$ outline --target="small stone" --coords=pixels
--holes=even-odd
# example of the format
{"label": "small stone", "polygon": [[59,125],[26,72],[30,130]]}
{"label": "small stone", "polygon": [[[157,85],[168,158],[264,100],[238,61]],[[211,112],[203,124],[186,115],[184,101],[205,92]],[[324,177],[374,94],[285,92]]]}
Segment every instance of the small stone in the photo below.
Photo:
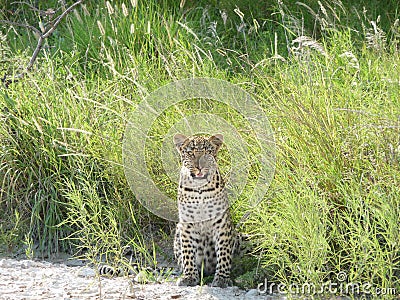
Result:
{"label": "small stone", "polygon": [[256,289],[251,289],[245,294],[245,298],[247,298],[259,296],[259,291]]}
{"label": "small stone", "polygon": [[70,259],[65,262],[66,267],[67,266],[71,266],[75,267],[82,266],[85,264],[82,260],[76,259]]}
{"label": "small stone", "polygon": [[77,273],[76,274],[77,276],[82,277],[95,277],[96,275],[96,273],[92,268],[86,267],[79,269]]}

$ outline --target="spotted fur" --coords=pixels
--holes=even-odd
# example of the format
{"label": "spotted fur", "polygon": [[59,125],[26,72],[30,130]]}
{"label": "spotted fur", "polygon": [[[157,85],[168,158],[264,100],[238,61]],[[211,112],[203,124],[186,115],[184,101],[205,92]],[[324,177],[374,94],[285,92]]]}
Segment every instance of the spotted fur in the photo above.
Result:
{"label": "spotted fur", "polygon": [[179,224],[177,224],[174,245],[174,253],[183,274],[178,281],[178,285],[184,285],[193,286],[199,284],[201,272],[205,275],[214,275],[213,286],[225,287],[232,284],[230,277],[233,242],[233,230],[229,212],[229,205],[224,183],[218,168],[217,155],[223,141],[222,134],[209,137],[199,136],[187,137],[178,133],[174,138],[174,143],[180,154],[182,165],[179,182],[178,195]]}

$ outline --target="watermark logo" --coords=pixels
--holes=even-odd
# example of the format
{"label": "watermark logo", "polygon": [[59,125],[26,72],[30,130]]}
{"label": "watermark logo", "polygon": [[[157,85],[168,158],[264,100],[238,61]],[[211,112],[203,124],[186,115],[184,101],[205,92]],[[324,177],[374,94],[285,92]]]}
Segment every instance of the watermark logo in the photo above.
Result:
{"label": "watermark logo", "polygon": [[[257,164],[258,174],[256,179],[252,178],[252,194],[246,198],[249,207],[256,206],[265,194],[273,177],[275,166],[275,144],[273,130],[263,110],[251,95],[236,85],[222,80],[207,78],[196,78],[176,81],[161,87],[153,92],[144,99],[131,114],[125,131],[123,145],[123,161],[126,178],[137,200],[153,213],[165,219],[178,221],[177,200],[169,196],[162,184],[157,183],[154,179],[157,174],[166,174],[170,181],[177,183],[179,178],[180,164],[178,155],[173,143],[173,137],[177,132],[188,136],[197,134],[210,135],[218,133],[224,135],[224,146],[229,153],[230,163],[229,178],[224,179],[228,182],[228,195],[231,202],[239,198],[248,181],[249,176],[248,167]],[[165,112],[176,107],[188,101],[196,102],[206,99],[225,106],[227,110],[231,110],[240,115],[248,126],[247,132],[242,128],[239,122],[233,124],[208,108],[199,106],[189,114],[180,111],[180,120],[174,119],[172,124],[163,123],[163,136],[156,136],[150,133],[161,116],[165,119]],[[162,168],[154,172],[152,162],[147,160],[147,156],[149,145],[155,139],[161,140],[159,153],[162,163]],[[244,137],[251,134],[256,140],[256,154],[249,155],[249,145]]]}
{"label": "watermark logo", "polygon": [[373,295],[377,296],[390,295],[396,295],[397,293],[395,288],[389,288],[377,287],[368,282],[349,282],[347,272],[341,271],[336,274],[336,279],[331,281],[327,281],[320,284],[308,283],[309,282],[301,283],[280,283],[270,282],[266,278],[263,283],[259,283],[257,289],[260,294],[267,294],[269,295],[276,294],[287,295],[285,294],[296,295],[347,295],[354,296]]}
{"label": "watermark logo", "polygon": [[338,282],[345,282],[347,279],[347,273],[343,271],[338,272],[336,275],[336,279],[337,277]]}

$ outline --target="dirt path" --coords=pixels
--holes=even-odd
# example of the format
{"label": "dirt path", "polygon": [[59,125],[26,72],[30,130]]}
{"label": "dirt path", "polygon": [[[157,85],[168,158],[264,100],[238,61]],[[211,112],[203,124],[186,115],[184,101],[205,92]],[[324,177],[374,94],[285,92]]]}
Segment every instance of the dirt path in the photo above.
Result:
{"label": "dirt path", "polygon": [[232,287],[224,289],[218,288],[211,288],[207,286],[187,287],[177,287],[174,283],[152,284],[133,284],[131,279],[127,278],[97,278],[93,270],[87,267],[74,267],[59,263],[42,262],[29,260],[20,260],[4,258],[0,260],[0,300],[29,299],[199,299],[203,300],[220,299],[285,299],[280,297],[261,295],[255,290],[246,291],[240,290],[236,287]]}

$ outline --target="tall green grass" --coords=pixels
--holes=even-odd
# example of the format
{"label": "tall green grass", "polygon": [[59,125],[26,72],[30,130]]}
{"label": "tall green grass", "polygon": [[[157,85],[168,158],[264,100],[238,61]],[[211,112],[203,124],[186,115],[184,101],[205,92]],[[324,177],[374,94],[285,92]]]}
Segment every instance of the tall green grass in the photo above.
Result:
{"label": "tall green grass", "polygon": [[[384,287],[398,286],[399,253],[398,249],[399,199],[398,181],[399,167],[399,152],[398,102],[398,85],[388,84],[386,75],[396,76],[397,70],[393,66],[393,57],[389,55],[371,64],[371,53],[359,53],[359,66],[370,65],[368,74],[347,77],[348,83],[338,74],[340,66],[315,58],[307,62],[297,60],[287,69],[283,78],[270,78],[265,86],[270,104],[271,117],[277,129],[278,158],[275,178],[269,191],[270,195],[258,212],[252,215],[249,221],[259,239],[263,241],[261,247],[265,252],[265,266],[272,269],[277,281],[290,282],[312,282],[316,284],[335,279],[335,274],[342,271],[347,273],[349,282],[365,282]],[[366,75],[374,80],[362,79]],[[309,67],[313,70],[311,77]],[[373,89],[367,90],[373,84]]]}
{"label": "tall green grass", "polygon": [[[375,287],[399,288],[399,165],[400,161],[399,106],[399,46],[400,30],[395,1],[388,1],[391,10],[386,10],[376,1],[372,1],[363,9],[363,3],[348,4],[339,2],[314,1],[306,4],[292,1],[275,2],[257,11],[250,5],[234,7],[228,1],[212,4],[187,2],[182,8],[170,2],[112,1],[98,4],[89,2],[67,18],[46,47],[31,73],[21,81],[1,91],[1,150],[0,237],[9,249],[34,242],[46,253],[67,249],[94,261],[101,255],[117,254],[129,245],[142,263],[151,263],[154,246],[151,240],[163,236],[169,225],[146,212],[129,190],[122,167],[122,139],[130,111],[154,89],[169,82],[190,77],[213,77],[237,84],[258,98],[274,129],[277,149],[276,174],[265,198],[254,210],[246,211],[246,198],[252,191],[252,180],[234,208],[234,219],[245,223],[239,228],[252,236],[264,275],[273,282],[321,284],[329,280],[336,281],[338,272],[346,272],[348,282],[369,282]],[[188,115],[201,112],[204,107],[210,107],[239,130],[249,125],[232,110],[203,100],[202,104],[193,100],[165,112],[152,127],[147,161],[158,183],[172,197],[175,192],[174,185],[156,172],[160,167],[157,155],[163,136],[183,112]],[[2,28],[2,57],[11,73],[30,55],[22,45],[29,45],[33,37],[25,32],[22,37],[16,37],[14,29]],[[222,168],[229,169],[229,156],[223,153]],[[254,135],[240,134],[251,145]],[[257,169],[252,169],[250,176],[257,177]]]}

